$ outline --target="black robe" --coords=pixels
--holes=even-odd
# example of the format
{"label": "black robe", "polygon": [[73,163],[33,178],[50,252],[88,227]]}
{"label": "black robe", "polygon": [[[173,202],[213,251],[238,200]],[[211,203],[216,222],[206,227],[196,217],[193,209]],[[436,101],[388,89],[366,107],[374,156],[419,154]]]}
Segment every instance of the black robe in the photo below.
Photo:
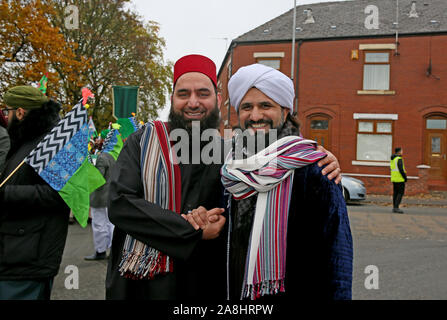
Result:
{"label": "black robe", "polygon": [[[353,260],[353,250],[352,239],[346,205],[342,195],[341,188],[321,174],[321,170],[316,163],[311,165],[295,170],[288,222],[285,288],[285,293],[263,297],[256,302],[262,303],[269,302],[309,300],[319,301],[351,299]],[[240,300],[247,252],[253,220],[253,214],[239,215],[237,202],[233,198],[231,206],[232,228],[229,266],[230,264],[230,300]]]}
{"label": "black robe", "polygon": [[[106,299],[121,299],[182,300],[201,301],[226,299],[226,233],[224,229],[218,238],[213,240],[202,240],[202,230],[197,231],[186,221],[181,216],[145,200],[140,168],[140,141],[143,131],[139,130],[128,138],[121,152],[112,175],[109,198],[109,219],[115,226],[106,279]],[[188,164],[181,164],[182,195],[181,200],[181,213],[185,213],[200,206],[210,209],[218,207],[224,208],[223,189],[220,180],[220,165]],[[170,256],[174,262],[174,271],[166,275],[159,275],[151,280],[132,280],[121,277],[118,266],[122,257],[122,252],[126,233]]]}

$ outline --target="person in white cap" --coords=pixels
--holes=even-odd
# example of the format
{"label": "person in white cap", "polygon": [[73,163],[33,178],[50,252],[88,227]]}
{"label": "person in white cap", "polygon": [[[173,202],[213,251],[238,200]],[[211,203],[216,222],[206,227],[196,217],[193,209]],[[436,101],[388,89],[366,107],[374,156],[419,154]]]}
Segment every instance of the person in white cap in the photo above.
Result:
{"label": "person in white cap", "polygon": [[231,215],[233,227],[230,243],[230,292],[232,298],[248,298],[255,299],[272,295],[276,298],[300,297],[306,299],[351,299],[353,250],[351,233],[347,211],[340,186],[329,180],[322,174],[317,162],[327,155],[316,150],[316,142],[301,138],[299,124],[291,115],[295,93],[292,80],[278,70],[259,64],[253,64],[239,69],[230,80],[228,86],[231,104],[236,108],[240,127],[256,132],[262,130],[270,134],[273,128],[277,130],[278,140],[254,155],[247,155],[252,162],[235,159],[230,153],[221,171],[223,184],[233,196]]}
{"label": "person in white cap", "polygon": [[[248,148],[243,148],[243,159],[239,158],[233,147],[221,170],[223,185],[232,196],[230,214],[231,225],[229,259],[229,299],[259,299],[262,303],[288,299],[334,300],[351,299],[353,250],[352,239],[347,211],[340,186],[321,174],[322,169],[317,163],[327,155],[317,150],[315,142],[301,138],[299,124],[291,115],[294,96],[293,82],[286,76],[275,69],[259,64],[253,64],[239,69],[231,78],[228,85],[231,104],[236,108],[241,129],[250,131],[256,139],[263,139],[260,132],[265,132],[269,138],[276,132],[277,138],[267,148],[250,153]],[[233,146],[244,145],[244,135],[235,134]]]}

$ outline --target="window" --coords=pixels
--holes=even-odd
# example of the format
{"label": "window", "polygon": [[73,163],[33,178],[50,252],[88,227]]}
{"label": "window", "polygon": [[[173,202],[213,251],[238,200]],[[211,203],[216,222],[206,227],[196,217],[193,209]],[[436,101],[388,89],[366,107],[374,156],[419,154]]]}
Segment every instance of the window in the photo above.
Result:
{"label": "window", "polygon": [[386,91],[390,89],[390,75],[389,52],[374,52],[365,52],[364,57],[363,89],[364,90],[384,90]]}
{"label": "window", "polygon": [[426,125],[427,129],[446,129],[447,127],[447,120],[445,119],[427,119],[427,121]]}
{"label": "window", "polygon": [[431,140],[431,152],[434,153],[441,153],[441,137],[432,137]]}
{"label": "window", "polygon": [[260,59],[257,59],[257,63],[265,65],[273,68],[277,70],[281,69],[280,68],[280,59],[269,59],[264,58]]}
{"label": "window", "polygon": [[357,160],[364,161],[389,161],[392,153],[392,129],[393,131],[392,121],[380,120],[358,120],[357,131]]}
{"label": "window", "polygon": [[318,119],[316,120],[312,120],[311,123],[311,129],[324,130],[328,130],[329,124],[329,120],[322,120]]}

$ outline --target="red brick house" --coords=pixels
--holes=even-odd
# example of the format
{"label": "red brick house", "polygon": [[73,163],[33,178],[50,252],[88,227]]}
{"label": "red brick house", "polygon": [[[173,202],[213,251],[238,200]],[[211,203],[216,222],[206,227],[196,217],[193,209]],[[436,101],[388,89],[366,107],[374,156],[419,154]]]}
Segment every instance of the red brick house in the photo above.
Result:
{"label": "red brick house", "polygon": [[293,9],[233,40],[218,73],[218,85],[223,97],[223,104],[221,110],[222,128],[237,125],[237,115],[229,103],[227,85],[230,76],[242,66],[254,63],[263,63],[279,69],[294,80],[296,89],[295,110],[301,123],[304,136],[318,141],[337,156],[344,174],[356,177],[364,181],[369,193],[387,194],[391,192],[389,161],[395,147],[403,147],[405,164],[409,179],[406,194],[425,193],[430,189],[447,191],[447,0],[366,0],[323,3],[296,7],[296,37],[293,68],[292,54]]}

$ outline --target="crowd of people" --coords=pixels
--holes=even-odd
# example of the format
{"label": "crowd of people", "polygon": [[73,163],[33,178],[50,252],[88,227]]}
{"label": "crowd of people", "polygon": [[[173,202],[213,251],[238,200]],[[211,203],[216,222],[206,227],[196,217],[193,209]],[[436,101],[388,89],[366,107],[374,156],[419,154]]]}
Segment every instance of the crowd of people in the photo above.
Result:
{"label": "crowd of people", "polygon": [[[272,141],[271,136],[275,134],[274,142],[254,152],[244,145],[243,135],[234,134],[231,145],[243,145],[242,160],[232,147],[228,154],[221,152],[221,162],[209,164],[191,161],[176,163],[169,133],[176,129],[184,129],[192,140],[193,122],[200,121],[200,131],[219,128],[221,96],[217,89],[216,65],[208,58],[200,55],[186,55],[174,64],[173,90],[168,122],[150,121],[128,137],[116,161],[97,144],[96,166],[106,180],[106,184],[92,193],[90,201],[95,252],[85,260],[109,259],[105,285],[107,299],[189,300],[196,301],[225,300],[283,301],[293,298],[330,300],[351,299],[353,258],[353,246],[348,216],[340,185],[341,175],[338,162],[334,155],[312,141],[302,137],[299,123],[293,114],[294,86],[292,81],[278,70],[258,64],[242,67],[231,77],[228,87],[231,105],[236,108],[239,128],[257,140]],[[58,271],[67,235],[69,209],[60,196],[30,166],[24,165],[0,188],[0,256],[0,299],[49,299],[54,278]],[[0,133],[0,183],[6,179],[59,119],[59,104],[31,86],[12,87],[4,96]],[[175,155],[182,159],[194,157],[194,152],[188,149],[186,155]],[[5,126],[10,139],[4,138]]]}

